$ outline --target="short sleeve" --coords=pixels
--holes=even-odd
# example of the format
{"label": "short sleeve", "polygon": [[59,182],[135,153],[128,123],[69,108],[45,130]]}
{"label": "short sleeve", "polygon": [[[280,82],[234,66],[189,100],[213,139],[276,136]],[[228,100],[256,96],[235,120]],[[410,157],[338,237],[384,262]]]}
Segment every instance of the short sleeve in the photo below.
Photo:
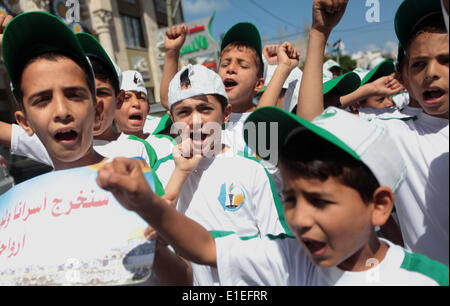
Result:
{"label": "short sleeve", "polygon": [[12,126],[11,145],[11,154],[27,157],[32,159],[36,161],[53,167],[53,163],[44,146],[35,133],[33,136],[29,136],[24,129],[14,123]]}
{"label": "short sleeve", "polygon": [[287,284],[289,272],[289,268],[285,259],[281,240],[277,240],[261,239],[257,238],[249,240],[241,240],[235,235],[215,239],[216,244],[217,266],[220,282],[224,286],[281,286]]}

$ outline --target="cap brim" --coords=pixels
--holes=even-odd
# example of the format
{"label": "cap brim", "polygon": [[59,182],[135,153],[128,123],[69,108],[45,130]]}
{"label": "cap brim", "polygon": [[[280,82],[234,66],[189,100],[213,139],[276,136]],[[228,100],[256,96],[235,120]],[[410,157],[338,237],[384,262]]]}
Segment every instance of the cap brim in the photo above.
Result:
{"label": "cap brim", "polygon": [[45,53],[54,52],[63,54],[75,60],[80,64],[90,69],[93,79],[93,74],[91,66],[77,38],[70,28],[58,18],[50,14],[43,12],[28,12],[15,17],[8,25],[5,29],[2,44],[2,52],[6,69],[14,87],[18,80],[24,67],[28,61],[34,57]]}
{"label": "cap brim", "polygon": [[114,77],[114,82],[116,82],[118,86],[116,87],[120,88],[119,79],[116,69],[111,59],[107,53],[98,41],[91,35],[87,33],[80,33],[75,35],[80,43],[86,55],[90,58],[95,58],[101,61],[105,65],[111,77]]}
{"label": "cap brim", "polygon": [[395,21],[395,29],[396,33],[401,45],[406,48],[408,41],[410,37],[414,32],[417,25],[423,20],[429,16],[433,14],[438,13],[442,16],[442,12],[440,0],[405,0],[400,6],[396,12]]}
{"label": "cap brim", "polygon": [[359,88],[361,83],[360,77],[354,72],[349,72],[324,83],[323,86],[324,91],[324,95],[328,93],[335,88],[339,91],[339,94],[343,96],[353,92]]}
{"label": "cap brim", "polygon": [[[337,137],[326,130],[312,123],[282,109],[277,107],[264,107],[254,111],[245,122],[247,130],[248,128],[247,123],[253,123],[256,129],[256,135],[252,135],[252,133],[248,133],[248,130],[244,134],[244,138],[249,148],[263,159],[268,160],[270,159],[270,155],[267,156],[267,148],[274,148],[274,144],[278,150],[282,148],[291,132],[299,127],[303,127],[345,151],[357,160],[361,160],[358,154],[339,139]],[[278,136],[274,138],[277,140],[277,144],[270,143],[271,137],[271,132],[273,133],[273,127],[271,127],[271,123],[277,123]],[[266,135],[265,143],[263,145],[259,145],[260,135]],[[322,116],[328,116],[326,114]]]}
{"label": "cap brim", "polygon": [[262,42],[260,33],[256,26],[251,23],[239,23],[233,26],[225,35],[222,41],[221,48],[222,52],[228,44],[235,42],[242,42],[247,44],[253,47],[262,61]]}
{"label": "cap brim", "polygon": [[392,59],[388,59],[378,64],[375,68],[368,72],[361,82],[361,85],[372,82],[379,78],[390,75],[395,71],[395,66]]}

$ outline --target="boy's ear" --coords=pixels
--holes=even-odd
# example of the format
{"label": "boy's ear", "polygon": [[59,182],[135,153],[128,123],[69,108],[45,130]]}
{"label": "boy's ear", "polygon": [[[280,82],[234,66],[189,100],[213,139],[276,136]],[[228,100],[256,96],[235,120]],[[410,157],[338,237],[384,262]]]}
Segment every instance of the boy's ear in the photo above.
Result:
{"label": "boy's ear", "polygon": [[372,226],[382,226],[386,223],[390,216],[394,205],[394,195],[391,189],[388,187],[383,186],[376,189],[374,193],[372,202],[373,206],[372,219]]}
{"label": "boy's ear", "polygon": [[256,93],[260,92],[264,87],[265,82],[264,78],[259,78],[255,86],[254,91]]}
{"label": "boy's ear", "polygon": [[26,132],[30,137],[34,135],[34,131],[28,121],[24,111],[16,111],[15,113],[15,117],[16,121]]}
{"label": "boy's ear", "polygon": [[103,101],[100,101],[96,103],[95,108],[95,115],[94,128],[93,126],[94,131],[98,131],[101,127],[102,119],[103,121],[104,115],[103,111],[104,109],[104,105]]}
{"label": "boy's ear", "polygon": [[231,104],[227,104],[227,105],[224,109],[224,118],[223,122],[225,123],[229,122],[231,115],[232,111],[232,107]]}

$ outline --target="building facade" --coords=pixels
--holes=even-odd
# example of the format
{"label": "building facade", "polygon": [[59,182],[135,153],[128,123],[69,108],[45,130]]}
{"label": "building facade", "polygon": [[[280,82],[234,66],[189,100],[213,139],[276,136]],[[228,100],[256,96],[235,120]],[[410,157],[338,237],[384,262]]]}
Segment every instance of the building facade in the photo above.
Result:
{"label": "building facade", "polygon": [[[0,14],[8,13],[14,16],[24,12],[33,11],[47,11],[59,17],[67,22],[75,32],[83,31],[91,34],[97,38],[110,56],[122,70],[138,70],[144,77],[149,94],[149,101],[152,105],[150,112],[154,113],[162,110],[159,104],[160,100],[159,86],[162,75],[162,71],[157,59],[157,50],[155,38],[155,33],[168,25],[167,8],[166,0],[0,0]],[[9,82],[3,64],[0,68],[0,120],[7,122],[13,122],[14,104],[9,91]],[[173,19],[173,24],[182,23],[184,19],[182,8],[180,4]],[[172,6],[175,11],[176,0],[172,0]]]}

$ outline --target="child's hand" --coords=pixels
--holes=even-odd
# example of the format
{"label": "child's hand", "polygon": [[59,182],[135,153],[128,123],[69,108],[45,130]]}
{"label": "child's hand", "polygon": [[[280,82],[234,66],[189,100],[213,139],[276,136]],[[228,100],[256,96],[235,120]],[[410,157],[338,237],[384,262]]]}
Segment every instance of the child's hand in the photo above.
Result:
{"label": "child's hand", "polygon": [[149,205],[155,195],[148,184],[141,170],[146,166],[145,162],[137,160],[124,158],[116,158],[110,163],[106,164],[98,171],[97,182],[100,187],[111,192],[122,205],[127,209],[138,213],[142,211],[145,206]]}
{"label": "child's hand", "polygon": [[186,173],[190,173],[197,167],[199,163],[203,158],[201,152],[195,152],[193,142],[191,138],[187,138],[181,142],[178,146],[174,147],[173,154],[174,159],[176,167],[176,169],[182,172]]}
{"label": "child's hand", "polygon": [[278,48],[277,52],[278,64],[279,66],[283,65],[287,67],[290,71],[299,65],[300,51],[299,51],[289,42],[285,42]]}
{"label": "child's hand", "polygon": [[370,87],[370,91],[372,95],[377,96],[391,96],[399,93],[405,90],[401,83],[395,78],[394,74],[392,75],[379,78],[373,82],[372,83],[368,83],[367,86]]}
{"label": "child's hand", "polygon": [[185,42],[186,37],[188,29],[187,25],[182,24],[184,25],[177,25],[170,28],[166,31],[165,38],[165,48],[166,50],[170,50],[179,51],[182,47]]}
{"label": "child's hand", "polygon": [[269,65],[276,65],[278,61],[277,56],[277,51],[279,47],[279,45],[265,45],[262,52],[266,60]]}
{"label": "child's hand", "polygon": [[0,57],[1,55],[1,48],[2,44],[3,36],[4,31],[9,22],[13,19],[13,16],[9,15],[5,16],[6,15],[0,15]]}
{"label": "child's hand", "polygon": [[312,28],[317,30],[325,34],[329,35],[334,27],[338,24],[345,12],[348,0],[314,0],[313,7],[313,17]]}

